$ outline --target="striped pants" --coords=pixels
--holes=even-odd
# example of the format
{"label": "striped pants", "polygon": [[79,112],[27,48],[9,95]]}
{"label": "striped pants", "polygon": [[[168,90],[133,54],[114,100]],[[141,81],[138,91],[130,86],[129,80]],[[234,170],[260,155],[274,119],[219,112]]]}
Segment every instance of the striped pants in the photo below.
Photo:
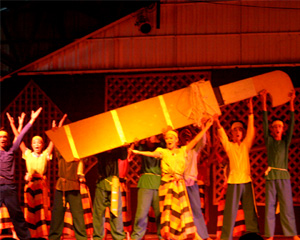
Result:
{"label": "striped pants", "polygon": [[177,178],[169,174],[162,175],[161,184],[159,188],[159,201],[161,216],[161,236],[165,239],[172,239],[176,240],[187,239],[194,239],[196,236],[196,228],[193,221],[193,216],[185,186],[185,182],[183,178]]}

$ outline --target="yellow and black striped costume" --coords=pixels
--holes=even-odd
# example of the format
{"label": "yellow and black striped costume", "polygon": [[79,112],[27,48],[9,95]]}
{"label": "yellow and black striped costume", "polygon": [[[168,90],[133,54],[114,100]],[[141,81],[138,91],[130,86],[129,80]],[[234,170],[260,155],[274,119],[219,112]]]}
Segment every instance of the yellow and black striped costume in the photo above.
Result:
{"label": "yellow and black striped costume", "polygon": [[8,210],[4,204],[3,203],[0,207],[0,234],[2,234],[2,231],[7,229],[8,230],[12,233],[12,235],[16,236],[16,231],[15,233],[14,227],[10,218],[10,216]]}
{"label": "yellow and black striped costume", "polygon": [[194,239],[196,236],[196,228],[193,221],[193,216],[191,211],[189,202],[186,190],[184,178],[169,174],[164,174],[161,180],[161,184],[159,188],[160,207],[161,215],[161,234],[164,239]]}
{"label": "yellow and black striped costume", "polygon": [[[85,221],[86,230],[88,238],[92,238],[93,234],[93,223],[92,204],[89,190],[85,182],[85,178],[81,178],[83,179],[80,179],[80,192],[82,199],[82,205],[84,212],[84,223]],[[71,237],[75,237],[75,235],[73,229],[73,220],[71,212],[69,203],[67,203],[66,208],[67,208],[65,213],[63,235],[66,236]]]}
{"label": "yellow and black striped costume", "polygon": [[191,209],[183,175],[186,165],[186,159],[187,155],[186,150],[186,146],[172,150],[158,147],[155,151],[161,154],[161,164],[162,174],[161,183],[159,189],[159,201],[161,216],[161,236],[165,239],[172,239],[176,240],[187,239],[192,239],[199,238],[198,234],[196,234],[196,228],[193,221],[193,215]]}
{"label": "yellow and black striped costume", "polygon": [[[132,230],[132,225],[131,220],[130,209],[128,201],[128,194],[129,194],[127,186],[126,179],[122,178],[120,178],[120,187],[122,203],[122,216],[124,227],[124,231],[127,232],[131,232]],[[110,223],[110,212],[109,207],[107,207],[105,213],[105,229],[109,231],[111,230]]]}
{"label": "yellow and black striped costume", "polygon": [[46,236],[48,236],[51,217],[50,204],[49,189],[47,185],[46,177],[40,174],[36,173],[31,175],[29,180],[26,184],[24,188],[24,216],[31,234],[31,237],[36,238]]}

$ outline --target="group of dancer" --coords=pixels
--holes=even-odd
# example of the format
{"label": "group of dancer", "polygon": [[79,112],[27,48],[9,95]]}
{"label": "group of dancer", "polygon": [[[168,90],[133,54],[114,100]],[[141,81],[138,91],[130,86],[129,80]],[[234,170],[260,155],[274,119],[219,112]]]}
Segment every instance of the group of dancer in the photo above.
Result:
{"label": "group of dancer", "polygon": [[[101,239],[105,238],[105,211],[109,207],[110,217],[110,229],[113,240],[122,240],[127,238],[124,229],[122,210],[122,201],[120,187],[120,179],[126,175],[128,164],[136,155],[141,155],[141,174],[138,184],[137,205],[133,228],[130,239],[141,240],[147,231],[148,214],[151,207],[154,211],[158,238],[179,240],[184,239],[210,239],[204,217],[201,210],[201,203],[197,179],[198,173],[197,168],[198,154],[206,143],[206,133],[215,121],[218,131],[218,135],[229,160],[229,170],[221,239],[226,240],[233,240],[233,229],[239,205],[241,201],[245,216],[246,233],[250,233],[260,237],[254,194],[251,176],[249,155],[255,136],[252,98],[247,101],[249,110],[247,129],[241,121],[234,121],[229,131],[231,136],[230,140],[219,120],[218,116],[213,116],[199,127],[199,132],[193,137],[189,135],[184,139],[179,139],[179,133],[175,130],[171,129],[163,133],[163,142],[156,136],[152,136],[145,141],[132,144],[129,148],[125,146],[108,151],[98,155],[98,177],[93,204],[93,239]],[[18,130],[15,126],[13,118],[7,113],[15,138],[12,145],[9,144],[8,131],[0,130],[0,206],[4,203],[7,208],[19,240],[42,237],[53,240],[60,239],[62,235],[64,224],[64,216],[68,202],[73,220],[73,227],[76,239],[88,239],[84,217],[82,181],[85,182],[82,158],[67,162],[55,147],[55,153],[58,160],[58,179],[51,213],[47,184],[45,176],[47,161],[52,159],[53,142],[49,143],[48,147],[44,150],[44,142],[42,138],[37,136],[32,139],[32,151],[21,141],[43,109],[39,108],[36,112],[32,110],[30,122],[22,129],[25,114],[20,115]],[[263,108],[263,126],[268,158],[268,168],[265,175],[266,181],[265,236],[268,240],[273,240],[275,231],[275,212],[278,198],[280,209],[280,219],[284,235],[293,237],[293,240],[300,240],[297,234],[293,204],[290,177],[288,170],[288,149],[292,137],[294,122],[294,106],[295,92],[292,91],[290,101],[290,121],[287,133],[283,134],[285,125],[279,118],[272,122],[269,133],[267,106],[267,93],[264,89],[260,94]],[[27,182],[25,188],[25,219],[19,203],[14,178],[15,163],[13,154],[20,148],[26,162],[27,172],[25,178]],[[66,119],[65,114],[58,125],[53,121],[52,128],[61,127]],[[50,221],[50,230],[47,229]]]}

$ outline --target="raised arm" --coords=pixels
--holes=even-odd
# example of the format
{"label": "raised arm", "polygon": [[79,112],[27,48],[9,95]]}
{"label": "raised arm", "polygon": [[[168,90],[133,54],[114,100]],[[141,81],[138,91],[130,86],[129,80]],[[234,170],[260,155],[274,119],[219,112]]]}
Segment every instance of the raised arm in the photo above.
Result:
{"label": "raised arm", "polygon": [[8,112],[6,114],[8,119],[10,123],[11,128],[15,136],[15,139],[19,134],[19,132],[16,128],[14,122],[14,118],[12,117],[11,116]]}
{"label": "raised arm", "polygon": [[135,144],[133,142],[127,149],[127,158],[128,162],[131,162],[133,159],[133,154],[132,150],[134,150],[134,148]]}
{"label": "raised arm", "polygon": [[266,102],[267,96],[267,90],[263,89],[265,90],[262,90],[259,94],[261,98],[262,104],[263,109],[261,110],[266,111],[267,111],[267,106]]}
{"label": "raised arm", "polygon": [[253,97],[249,98],[248,103],[249,115],[253,114],[253,98],[251,98]]}
{"label": "raised arm", "polygon": [[132,153],[141,155],[151,157],[157,158],[161,158],[162,157],[161,153],[157,152],[143,151],[136,150],[132,150],[131,149]]}
{"label": "raised arm", "polygon": [[295,94],[295,90],[293,89],[290,94],[290,120],[286,134],[287,139],[287,143],[288,145],[290,144],[292,139],[293,133],[295,122],[294,105]]}
{"label": "raised arm", "polygon": [[[32,125],[36,119],[39,115],[42,110],[41,106],[37,111],[34,112],[33,110],[31,113],[31,118],[29,122]],[[23,111],[21,115],[21,116],[18,117],[19,126],[18,127],[18,132],[20,133],[22,131],[23,127],[24,119],[26,115]],[[25,154],[25,152],[27,148],[27,147],[24,142],[23,140],[20,144],[20,148],[23,154]]]}
{"label": "raised arm", "polygon": [[213,117],[214,121],[217,125],[218,130],[219,129],[223,127],[222,126],[220,123],[218,114],[215,114]]}
{"label": "raised arm", "polygon": [[64,114],[64,115],[60,121],[58,125],[58,127],[62,127],[67,116],[67,114]]}
{"label": "raised arm", "polygon": [[190,150],[198,143],[205,133],[210,127],[213,123],[213,119],[211,117],[205,124],[204,128],[187,144],[186,149],[188,151]]}
{"label": "raised arm", "polygon": [[263,112],[263,130],[265,143],[268,144],[269,130],[268,118],[267,111],[267,106],[266,102],[267,96],[267,92],[266,90],[262,90],[259,94],[262,102]]}
{"label": "raised arm", "polygon": [[254,118],[253,111],[253,101],[252,97],[248,99],[248,108],[249,114],[248,119],[248,123],[246,135],[244,140],[249,148],[252,146],[255,136]]}
{"label": "raised arm", "polygon": [[[54,146],[53,142],[51,141],[50,140],[48,147],[47,146],[47,151],[49,155],[52,153]],[[58,125],[58,127],[61,127],[63,124],[67,116],[67,114],[64,114],[64,115],[60,121]],[[54,119],[52,122],[52,128],[56,128],[56,123]]]}
{"label": "raised arm", "polygon": [[31,125],[35,122],[36,119],[39,115],[42,110],[42,107],[41,107],[36,111],[32,111],[31,114],[31,118],[29,122]]}
{"label": "raised arm", "polygon": [[226,152],[230,147],[230,142],[226,133],[223,127],[220,123],[219,117],[216,113],[213,117],[215,122],[217,126],[217,134]]}
{"label": "raised arm", "polygon": [[293,112],[294,112],[294,102],[296,95],[295,94],[295,90],[293,89],[290,94],[290,111]]}
{"label": "raised arm", "polygon": [[[23,125],[24,119],[26,115],[23,111],[21,115],[21,116],[18,117],[19,126],[18,127],[18,132],[22,132],[21,131],[23,127]],[[20,145],[20,148],[23,154],[25,154],[25,152],[27,148],[23,140]]]}
{"label": "raised arm", "polygon": [[18,129],[19,134],[20,133],[23,127],[24,120],[26,115],[23,111],[21,114],[21,116],[18,116],[18,124],[19,122]]}
{"label": "raised arm", "polygon": [[42,110],[42,107],[41,107],[36,111],[32,111],[31,115],[31,119],[30,120],[22,130],[19,134],[17,138],[13,144],[12,149],[12,151],[16,151],[19,147],[22,140],[24,136],[28,131],[31,127],[34,122],[39,115]]}

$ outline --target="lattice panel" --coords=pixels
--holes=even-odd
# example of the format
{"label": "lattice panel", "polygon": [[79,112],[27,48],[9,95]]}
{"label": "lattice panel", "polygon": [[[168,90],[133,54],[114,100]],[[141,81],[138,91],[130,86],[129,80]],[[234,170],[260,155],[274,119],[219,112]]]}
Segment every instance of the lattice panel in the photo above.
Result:
{"label": "lattice panel", "polygon": [[112,75],[106,77],[106,90],[105,107],[106,111],[121,107],[150,98],[173,91],[186,87],[192,83],[203,79],[211,80],[211,72],[188,72],[186,73],[181,73],[173,74],[169,73],[161,74],[152,74],[130,75]]}
{"label": "lattice panel", "polygon": [[[28,148],[31,148],[31,140],[34,135],[39,135],[43,138],[45,142],[45,146],[48,146],[49,141],[45,133],[45,131],[51,128],[52,124],[52,120],[58,121],[62,118],[63,114],[58,108],[51,100],[39,87],[39,86],[32,81],[30,81],[27,85],[14,100],[1,114],[1,126],[3,126],[9,131],[11,138],[13,135],[8,120],[6,116],[6,112],[9,112],[12,117],[14,118],[16,126],[18,126],[18,116],[20,116],[22,112],[26,113],[24,125],[30,120],[31,110],[36,110],[40,107],[44,107],[40,115],[36,120],[33,126],[25,136],[23,140]],[[18,185],[18,193],[21,203],[25,202],[24,201],[24,188],[25,182],[24,178],[26,171],[26,166],[25,162],[21,157],[21,151],[15,154],[16,164],[15,179]],[[55,157],[52,161],[48,162],[47,171],[47,177],[51,196],[50,197],[52,202],[57,176],[57,161]]]}
{"label": "lattice panel", "polygon": [[[187,72],[185,73],[165,73],[133,75],[112,75],[106,77],[106,82],[105,107],[106,111],[118,108],[124,106],[150,98],[173,91],[189,86],[192,83],[202,79],[211,80],[211,72]],[[137,158],[136,161],[131,162],[129,167],[128,180],[129,185],[136,186],[139,178],[139,173],[141,166],[140,159]]]}
{"label": "lattice panel", "polygon": [[[188,73],[168,74],[153,74],[131,75],[114,75],[106,78],[106,110],[111,110],[117,108],[185,87],[194,82],[204,78],[210,79],[210,72],[186,72]],[[263,205],[265,201],[265,185],[264,174],[267,164],[267,159],[265,146],[263,137],[262,120],[261,103],[259,97],[254,97],[253,103],[255,118],[256,135],[254,143],[250,153],[250,157],[254,187],[258,205]],[[211,137],[208,146],[204,149],[203,158],[209,166],[212,164],[213,174],[212,180],[213,192],[213,200],[214,204],[218,204],[223,186],[224,182],[224,167],[228,161],[227,156],[216,135],[216,127],[214,126],[210,129]],[[300,181],[299,170],[299,152],[300,120],[300,102],[299,89],[297,89],[295,104],[295,123],[294,134],[290,150],[289,170],[291,174],[292,187],[295,204],[300,204],[300,188],[296,183]],[[230,123],[234,120],[233,116],[247,123],[248,108],[245,100],[237,103],[232,104],[221,107],[222,113],[220,119],[225,130],[230,128]],[[268,113],[270,122],[274,116],[281,118],[284,122],[289,122],[289,103],[273,109]],[[132,185],[136,184],[138,180],[140,167],[139,162],[131,163],[129,174],[129,181]],[[210,177],[207,173],[206,185],[210,185]],[[268,100],[269,108],[271,110],[270,103]]]}
{"label": "lattice panel", "polygon": [[138,181],[140,176],[141,164],[141,160],[140,156],[136,156],[138,155],[134,156],[133,161],[132,160],[129,164],[129,170],[127,176],[127,181],[129,184],[129,186],[137,186]]}
{"label": "lattice panel", "polygon": [[[261,102],[259,98],[255,97],[253,99],[253,103],[255,119],[256,135],[254,143],[250,153],[251,170],[257,203],[260,205],[264,205],[265,201],[265,184],[264,173],[267,167],[267,156],[266,149],[263,137],[262,112],[261,107]],[[289,171],[291,175],[293,198],[295,204],[300,204],[299,182],[300,180],[299,168],[300,164],[299,156],[300,152],[299,145],[300,121],[299,123],[300,111],[299,113],[300,105],[300,95],[299,93],[300,89],[296,89],[295,110],[295,124],[292,142],[289,149]],[[213,145],[224,159],[213,166],[213,192],[214,204],[218,204],[221,196],[220,195],[224,182],[224,167],[228,159],[220,143],[216,134],[215,125],[213,128]],[[221,107],[222,115],[220,118],[221,123],[225,130],[230,129],[230,125],[233,119],[233,116],[247,124],[247,119],[248,111],[246,101],[235,103]],[[269,121],[271,121],[275,118],[280,118],[286,123],[288,123],[290,118],[289,110],[290,108],[289,103],[272,109],[270,105],[270,101],[268,101]]]}

